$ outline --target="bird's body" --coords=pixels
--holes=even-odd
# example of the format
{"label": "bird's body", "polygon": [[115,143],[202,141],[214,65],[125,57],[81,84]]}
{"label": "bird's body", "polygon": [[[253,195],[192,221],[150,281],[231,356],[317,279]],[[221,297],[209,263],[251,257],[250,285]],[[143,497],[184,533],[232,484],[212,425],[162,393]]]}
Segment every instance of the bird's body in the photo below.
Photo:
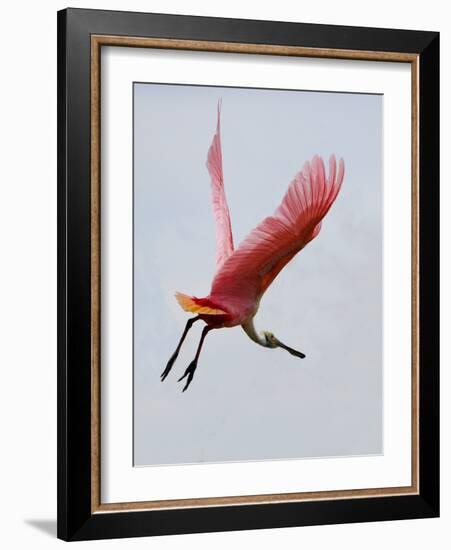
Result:
{"label": "bird's body", "polygon": [[299,357],[305,355],[281,343],[271,332],[256,332],[253,320],[258,310],[262,296],[274,279],[288,262],[313,239],[319,234],[322,220],[336,199],[344,177],[344,164],[341,159],[337,170],[335,157],[331,155],[327,179],[322,159],[316,156],[295,176],[280,204],[272,216],[266,218],[234,249],[230,217],[224,189],[220,127],[220,108],[218,104],[217,127],[207,158],[207,166],[211,179],[212,201],[216,225],[217,270],[208,296],[200,298],[176,292],[176,297],[182,309],[197,315],[188,322],[179,344],[162,375],[162,381],[166,378],[173,365],[188,331],[195,321],[202,320],[206,323],[195,358],[180,379],[188,377],[184,390],[188,387],[193,377],[204,338],[210,330],[241,325],[249,338],[260,345],[270,348],[280,347]]}

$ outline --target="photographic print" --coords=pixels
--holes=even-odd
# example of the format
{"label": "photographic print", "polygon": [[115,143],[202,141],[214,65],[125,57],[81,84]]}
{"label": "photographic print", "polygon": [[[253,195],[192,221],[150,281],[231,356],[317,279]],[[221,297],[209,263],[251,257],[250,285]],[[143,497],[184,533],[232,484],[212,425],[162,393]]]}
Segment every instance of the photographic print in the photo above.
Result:
{"label": "photographic print", "polygon": [[134,82],[133,88],[134,116],[134,466],[352,456],[382,454],[382,374],[382,119],[383,95],[160,84]]}
{"label": "photographic print", "polygon": [[69,9],[58,12],[58,537],[68,541],[436,517],[439,513],[439,222],[439,34],[433,32],[127,12]]}

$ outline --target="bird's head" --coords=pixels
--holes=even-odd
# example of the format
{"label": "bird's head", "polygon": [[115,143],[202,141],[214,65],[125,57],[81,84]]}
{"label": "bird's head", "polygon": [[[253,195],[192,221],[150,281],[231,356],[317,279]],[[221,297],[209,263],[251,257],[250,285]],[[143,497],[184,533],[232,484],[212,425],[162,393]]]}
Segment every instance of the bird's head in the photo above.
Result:
{"label": "bird's head", "polygon": [[297,357],[301,358],[305,358],[305,354],[290,347],[286,345],[276,338],[272,332],[266,331],[262,331],[265,339],[265,346],[271,348],[275,348],[279,347],[286,350],[291,354]]}
{"label": "bird's head", "polygon": [[277,339],[272,332],[266,331],[262,331],[265,339],[266,347],[273,348],[279,347],[278,346],[278,341]]}

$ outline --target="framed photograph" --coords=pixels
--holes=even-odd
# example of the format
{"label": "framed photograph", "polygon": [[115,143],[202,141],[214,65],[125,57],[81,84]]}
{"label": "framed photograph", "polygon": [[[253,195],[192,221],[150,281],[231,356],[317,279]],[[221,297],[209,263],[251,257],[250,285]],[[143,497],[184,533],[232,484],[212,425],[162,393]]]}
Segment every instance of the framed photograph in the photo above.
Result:
{"label": "framed photograph", "polygon": [[58,537],[77,540],[432,517],[439,515],[439,252],[439,34],[430,32],[90,10],[70,9],[58,12],[58,193],[59,198]]}

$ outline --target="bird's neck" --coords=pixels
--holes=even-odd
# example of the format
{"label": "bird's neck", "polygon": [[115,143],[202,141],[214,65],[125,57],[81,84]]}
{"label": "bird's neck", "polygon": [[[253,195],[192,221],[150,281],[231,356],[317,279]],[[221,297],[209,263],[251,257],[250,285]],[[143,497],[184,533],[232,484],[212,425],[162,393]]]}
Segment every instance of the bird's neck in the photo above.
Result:
{"label": "bird's neck", "polygon": [[242,324],[242,327],[250,339],[260,345],[265,347],[269,347],[266,339],[264,335],[260,333],[255,329],[254,322],[253,318],[249,319],[249,320]]}

